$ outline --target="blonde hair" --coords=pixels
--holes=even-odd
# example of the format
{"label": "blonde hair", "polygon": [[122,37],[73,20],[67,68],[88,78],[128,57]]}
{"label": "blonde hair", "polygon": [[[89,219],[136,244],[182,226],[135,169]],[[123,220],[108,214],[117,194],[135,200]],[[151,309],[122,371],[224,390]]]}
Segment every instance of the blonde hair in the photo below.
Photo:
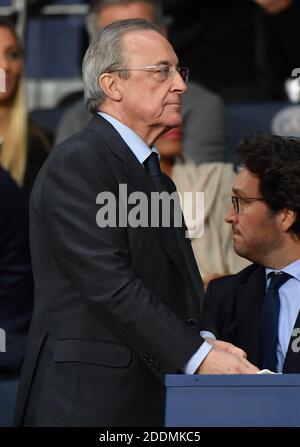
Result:
{"label": "blonde hair", "polygon": [[27,140],[28,132],[27,111],[25,97],[24,79],[20,79],[18,87],[11,104],[9,112],[7,133],[1,147],[0,158],[0,163],[12,176],[19,186],[23,185],[27,161]]}
{"label": "blonde hair", "polygon": [[[0,158],[0,165],[10,173],[19,186],[23,186],[27,161],[28,129],[28,120],[25,93],[24,79],[21,77],[18,82],[16,91],[9,103],[7,122],[7,130],[5,134],[4,140],[1,145]],[[0,19],[0,26],[10,30],[17,42],[21,52],[22,52],[22,45],[13,25],[6,19]]]}

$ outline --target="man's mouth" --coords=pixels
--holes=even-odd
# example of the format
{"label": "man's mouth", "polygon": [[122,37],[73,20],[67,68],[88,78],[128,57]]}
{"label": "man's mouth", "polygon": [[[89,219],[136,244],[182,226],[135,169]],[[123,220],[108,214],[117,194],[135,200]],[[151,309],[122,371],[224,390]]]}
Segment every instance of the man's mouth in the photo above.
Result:
{"label": "man's mouth", "polygon": [[174,128],[169,131],[164,135],[164,139],[167,140],[181,139],[182,135],[181,129],[179,128]]}

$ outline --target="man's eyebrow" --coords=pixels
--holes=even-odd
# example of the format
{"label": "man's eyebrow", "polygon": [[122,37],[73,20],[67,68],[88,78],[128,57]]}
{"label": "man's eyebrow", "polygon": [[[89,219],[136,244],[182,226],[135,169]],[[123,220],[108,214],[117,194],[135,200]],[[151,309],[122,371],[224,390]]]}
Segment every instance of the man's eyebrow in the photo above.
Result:
{"label": "man's eyebrow", "polygon": [[166,60],[162,60],[152,65],[158,66],[162,65],[169,66],[170,64],[170,62]]}
{"label": "man's eyebrow", "polygon": [[[152,65],[162,66],[160,65],[167,66],[173,66],[173,64],[169,61],[171,60],[162,60]],[[175,64],[175,66],[179,65],[177,64],[179,63]]]}
{"label": "man's eyebrow", "polygon": [[243,194],[242,190],[237,187],[233,187],[232,190],[232,192],[239,195]]}
{"label": "man's eyebrow", "polygon": [[233,194],[242,199],[244,197],[245,199],[248,195],[241,189],[237,187],[233,187],[232,190]]}

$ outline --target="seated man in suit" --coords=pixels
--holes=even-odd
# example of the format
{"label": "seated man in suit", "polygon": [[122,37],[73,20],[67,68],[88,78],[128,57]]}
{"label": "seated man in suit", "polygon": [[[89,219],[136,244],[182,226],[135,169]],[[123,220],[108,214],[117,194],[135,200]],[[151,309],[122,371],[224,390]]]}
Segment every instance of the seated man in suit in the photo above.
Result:
{"label": "seated man in suit", "polygon": [[232,207],[227,213],[225,221],[232,225],[234,246],[236,253],[254,263],[237,274],[214,280],[209,284],[205,301],[204,329],[209,330],[222,339],[235,344],[247,352],[248,359],[259,367],[269,369],[273,371],[291,373],[300,372],[300,312],[300,147],[300,139],[275,136],[252,136],[243,140],[237,148],[243,165],[233,187]]}
{"label": "seated man in suit", "polygon": [[[186,154],[197,163],[223,161],[225,155],[226,135],[225,112],[223,102],[220,97],[206,88],[189,80],[189,87],[183,99],[182,105],[183,121],[183,142]],[[163,21],[163,14],[160,0],[93,0],[87,19],[87,26],[90,39],[94,37],[98,30],[106,26],[114,20],[132,18],[141,18],[152,22],[159,26],[161,32],[165,35],[167,31]],[[91,116],[85,106],[83,99],[80,99],[66,111],[58,127],[56,139],[57,143],[77,132],[90,120]]]}

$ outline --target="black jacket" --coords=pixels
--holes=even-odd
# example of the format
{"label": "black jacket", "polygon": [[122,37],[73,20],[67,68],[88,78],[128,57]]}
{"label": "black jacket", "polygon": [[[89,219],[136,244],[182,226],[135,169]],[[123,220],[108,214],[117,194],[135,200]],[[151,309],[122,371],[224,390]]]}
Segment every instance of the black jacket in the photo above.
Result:
{"label": "black jacket", "polygon": [[33,282],[29,249],[28,209],[23,192],[15,183],[7,172],[0,168],[0,328],[4,330],[6,335],[6,351],[0,353],[0,376],[18,375],[23,361],[26,337],[29,327],[33,304]]}
{"label": "black jacket", "polygon": [[[203,328],[214,333],[219,339],[233,343],[244,350],[247,354],[248,360],[260,368],[261,366],[261,343],[260,326],[262,305],[266,290],[265,268],[254,264],[252,264],[236,274],[214,280],[209,283],[204,302],[204,307]],[[288,373],[300,373],[300,352],[293,352],[292,346],[293,340],[299,349],[300,344],[295,337],[300,336],[299,332],[297,335],[291,337],[288,350],[283,367],[283,372]],[[300,328],[300,313],[298,314],[294,328]]]}
{"label": "black jacket", "polygon": [[31,245],[36,292],[35,307],[17,401],[16,422],[26,425],[64,426],[158,425],[163,423],[164,405],[164,374],[177,373],[203,342],[199,335],[203,288],[189,240],[183,237],[183,230],[176,235],[174,229],[150,228],[99,228],[95,222],[100,206],[95,202],[98,194],[105,191],[118,196],[119,184],[127,184],[128,192],[143,191],[149,196],[155,189],[151,178],[112,126],[102,118],[96,115],[86,127],[53,150],[38,176],[31,198]]}

